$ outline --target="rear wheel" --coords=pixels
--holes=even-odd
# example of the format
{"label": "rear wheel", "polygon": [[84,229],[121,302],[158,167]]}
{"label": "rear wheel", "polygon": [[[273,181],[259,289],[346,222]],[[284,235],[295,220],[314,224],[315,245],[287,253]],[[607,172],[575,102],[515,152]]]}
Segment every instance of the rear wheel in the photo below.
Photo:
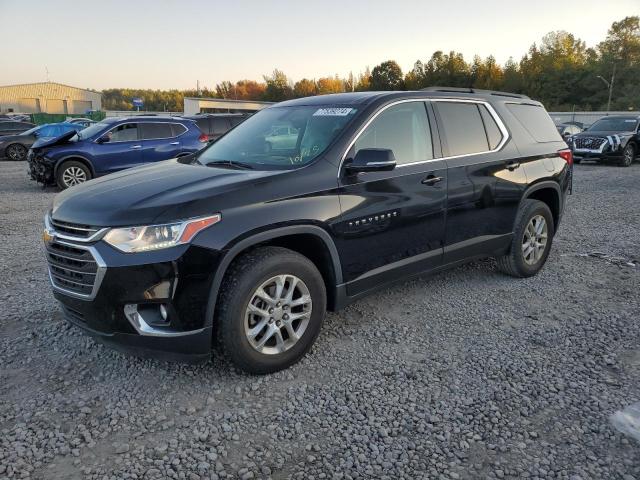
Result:
{"label": "rear wheel", "polygon": [[246,372],[261,374],[274,372],[288,367],[300,360],[310,348],[319,334],[326,310],[326,291],[322,275],[309,259],[293,251],[279,247],[263,247],[243,255],[233,263],[226,275],[221,289],[217,319],[218,325],[218,338],[225,353],[235,365]]}
{"label": "rear wheel", "polygon": [[524,199],[517,215],[513,237],[509,253],[497,259],[499,269],[509,275],[517,277],[529,277],[535,275],[544,265],[548,257],[555,231],[553,217],[549,208],[544,202],[531,199]]}
{"label": "rear wheel", "polygon": [[56,176],[56,183],[62,190],[78,184],[86,182],[92,178],[89,168],[81,162],[77,161],[66,161],[58,168]]}
{"label": "rear wheel", "polygon": [[8,159],[15,161],[20,161],[25,159],[27,155],[27,148],[20,144],[10,144],[5,150],[5,154]]}
{"label": "rear wheel", "polygon": [[635,145],[629,142],[623,151],[623,157],[621,161],[621,165],[625,167],[629,167],[634,162],[636,153]]}

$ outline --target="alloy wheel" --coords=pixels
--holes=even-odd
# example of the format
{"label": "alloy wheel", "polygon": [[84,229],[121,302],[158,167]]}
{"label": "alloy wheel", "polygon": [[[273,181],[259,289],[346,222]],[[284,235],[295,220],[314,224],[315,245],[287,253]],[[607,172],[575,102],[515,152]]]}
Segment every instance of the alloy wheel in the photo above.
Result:
{"label": "alloy wheel", "polygon": [[86,173],[79,167],[74,166],[70,166],[63,171],[62,179],[65,186],[70,187],[86,181]]}
{"label": "alloy wheel", "polygon": [[625,148],[625,149],[623,153],[624,157],[624,164],[627,165],[631,165],[633,161],[634,157],[634,152],[633,147],[634,146],[630,145]]}
{"label": "alloy wheel", "polygon": [[294,346],[303,335],[310,321],[312,310],[312,299],[307,285],[298,277],[288,274],[273,276],[263,283],[254,291],[246,308],[244,323],[245,335],[250,345],[257,351],[263,354],[273,355],[285,352]]}
{"label": "alloy wheel", "polygon": [[24,159],[25,153],[25,148],[20,145],[10,145],[7,149],[7,155],[10,159],[15,161]]}
{"label": "alloy wheel", "polygon": [[529,265],[534,265],[541,260],[547,247],[548,233],[548,227],[545,218],[541,215],[536,215],[531,218],[525,229],[522,241],[522,252],[525,263]]}

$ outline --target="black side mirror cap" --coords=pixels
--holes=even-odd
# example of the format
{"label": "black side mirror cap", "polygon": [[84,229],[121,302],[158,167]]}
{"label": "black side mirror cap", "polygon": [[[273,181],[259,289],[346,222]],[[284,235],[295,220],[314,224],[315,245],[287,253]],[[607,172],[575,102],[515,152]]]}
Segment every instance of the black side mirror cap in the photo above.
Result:
{"label": "black side mirror cap", "polygon": [[393,170],[396,166],[396,160],[393,151],[389,149],[384,149],[370,148],[368,149],[362,149],[358,151],[352,161],[346,165],[347,172],[352,173],[365,172],[388,171]]}

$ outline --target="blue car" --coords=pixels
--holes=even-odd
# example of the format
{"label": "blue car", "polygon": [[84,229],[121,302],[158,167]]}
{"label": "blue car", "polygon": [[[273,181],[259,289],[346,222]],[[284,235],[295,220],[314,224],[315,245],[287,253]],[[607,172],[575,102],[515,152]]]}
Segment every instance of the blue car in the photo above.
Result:
{"label": "blue car", "polygon": [[69,132],[75,132],[83,129],[85,126],[69,123],[62,123],[46,124],[34,127],[21,133],[3,136],[0,136],[0,157],[5,157],[11,160],[17,161],[26,159],[28,150],[34,143],[59,137]]}
{"label": "blue car", "polygon": [[30,178],[44,184],[55,184],[64,189],[97,177],[140,165],[179,157],[195,153],[207,144],[207,137],[199,129],[194,121],[177,117],[134,117],[130,118],[110,118],[90,126],[77,133],[71,132],[54,139],[35,142],[28,154]]}

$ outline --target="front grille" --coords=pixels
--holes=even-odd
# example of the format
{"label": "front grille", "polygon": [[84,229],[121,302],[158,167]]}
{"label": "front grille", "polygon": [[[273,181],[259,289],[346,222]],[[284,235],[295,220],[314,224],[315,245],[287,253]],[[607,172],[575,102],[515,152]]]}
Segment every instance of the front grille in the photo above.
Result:
{"label": "front grille", "polygon": [[574,140],[575,147],[579,149],[599,150],[603,144],[607,142],[607,138],[593,137],[575,137]]}
{"label": "front grille", "polygon": [[89,238],[98,232],[101,229],[96,227],[86,225],[70,223],[52,219],[50,219],[51,224],[55,231],[67,236],[81,238]]}
{"label": "front grille", "polygon": [[54,286],[66,291],[87,297],[92,295],[99,269],[97,262],[89,250],[53,241],[55,242],[46,244],[46,252],[51,280]]}

